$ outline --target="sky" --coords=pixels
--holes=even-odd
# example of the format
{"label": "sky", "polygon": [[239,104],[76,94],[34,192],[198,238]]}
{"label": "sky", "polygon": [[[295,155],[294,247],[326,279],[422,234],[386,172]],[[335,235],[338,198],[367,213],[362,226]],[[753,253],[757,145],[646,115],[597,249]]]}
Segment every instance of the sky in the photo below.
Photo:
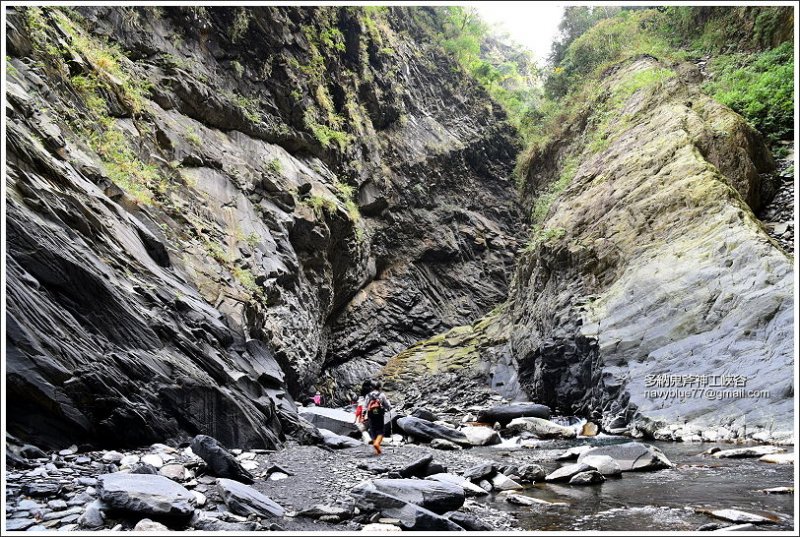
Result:
{"label": "sky", "polygon": [[543,65],[550,51],[550,45],[558,32],[558,26],[565,5],[553,2],[541,2],[529,1],[527,2],[477,2],[467,4],[477,8],[482,18],[493,25],[498,24],[502,30],[506,30],[514,40],[531,49],[535,54],[537,64]]}

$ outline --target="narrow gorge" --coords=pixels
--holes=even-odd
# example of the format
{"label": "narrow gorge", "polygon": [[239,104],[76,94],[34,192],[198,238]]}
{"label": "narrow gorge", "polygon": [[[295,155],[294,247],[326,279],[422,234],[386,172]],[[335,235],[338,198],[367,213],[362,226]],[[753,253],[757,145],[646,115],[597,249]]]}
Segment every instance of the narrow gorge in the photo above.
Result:
{"label": "narrow gorge", "polygon": [[[6,530],[176,529],[322,531],[608,529],[696,530],[738,525],[786,530],[793,524],[791,503],[794,456],[794,7],[566,8],[549,63],[531,61],[523,47],[495,34],[468,7],[337,7],[74,7],[16,6],[5,9],[5,302]],[[387,414],[385,455],[373,458],[354,423],[353,404],[369,379],[380,379],[394,408]],[[641,480],[661,473],[739,498],[757,491],[756,502],[715,501],[712,491],[682,499]],[[605,487],[607,499],[574,495],[582,484]],[[746,490],[732,473],[738,463],[755,484]],[[309,403],[317,391],[325,405]]]}

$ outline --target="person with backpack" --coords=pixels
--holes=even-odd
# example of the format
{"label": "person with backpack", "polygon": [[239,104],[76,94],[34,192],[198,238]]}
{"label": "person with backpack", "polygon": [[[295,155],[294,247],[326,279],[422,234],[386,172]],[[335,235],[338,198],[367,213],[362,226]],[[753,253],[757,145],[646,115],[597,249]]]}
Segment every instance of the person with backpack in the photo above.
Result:
{"label": "person with backpack", "polygon": [[384,414],[391,409],[391,405],[386,396],[380,389],[382,384],[376,380],[371,382],[371,391],[365,396],[365,404],[361,414],[369,421],[369,430],[372,440],[372,444],[375,449],[377,455],[382,454],[381,445],[384,435]]}

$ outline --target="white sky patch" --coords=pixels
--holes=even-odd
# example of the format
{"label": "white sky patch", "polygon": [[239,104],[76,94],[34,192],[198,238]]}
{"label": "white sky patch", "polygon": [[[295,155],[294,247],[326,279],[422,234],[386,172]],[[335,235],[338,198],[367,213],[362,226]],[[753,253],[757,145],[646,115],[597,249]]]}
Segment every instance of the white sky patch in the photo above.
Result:
{"label": "white sky patch", "polygon": [[558,27],[564,8],[564,4],[552,2],[477,2],[468,4],[474,6],[485,21],[508,33],[512,39],[532,50],[535,54],[536,62],[539,66],[543,66],[550,51],[551,44],[558,34]]}

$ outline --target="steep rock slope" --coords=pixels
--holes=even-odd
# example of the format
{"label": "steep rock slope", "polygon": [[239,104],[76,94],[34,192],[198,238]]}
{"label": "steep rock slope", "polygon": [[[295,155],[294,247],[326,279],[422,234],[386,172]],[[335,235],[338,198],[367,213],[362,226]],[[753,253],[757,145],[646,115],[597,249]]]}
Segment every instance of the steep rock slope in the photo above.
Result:
{"label": "steep rock slope", "polygon": [[97,8],[78,9],[14,8],[8,16],[8,169],[6,212],[8,231],[8,431],[49,447],[71,442],[134,445],[205,432],[232,446],[276,446],[297,426],[292,399],[314,385],[342,390],[369,375],[400,347],[481,315],[505,295],[520,221],[508,175],[517,149],[501,110],[432,43],[424,22],[435,10],[336,8]]}
{"label": "steep rock slope", "polygon": [[[521,380],[533,398],[568,412],[595,413],[609,429],[628,426],[652,434],[663,425],[679,424],[689,432],[723,425],[735,434],[750,434],[761,428],[791,431],[793,389],[791,375],[793,347],[793,268],[791,259],[753,214],[761,204],[760,174],[775,167],[759,135],[736,114],[702,94],[693,84],[698,78],[695,68],[684,64],[676,72],[647,55],[616,66],[605,74],[598,96],[566,131],[533,162],[525,183],[531,200],[555,193],[530,247],[519,263],[510,302],[511,349],[518,362]],[[716,400],[710,395],[736,389],[758,392]],[[666,388],[681,392],[653,393]]]}
{"label": "steep rock slope", "polygon": [[522,186],[526,205],[532,207],[533,231],[529,244],[521,254],[507,304],[479,322],[426,340],[393,357],[382,372],[393,390],[412,401],[425,398],[424,387],[470,405],[462,396],[476,383],[512,399],[524,392],[531,400],[549,405],[559,413],[583,415],[602,423],[604,429],[666,439],[688,438],[706,431],[725,440],[766,431],[777,436],[791,434],[793,399],[793,259],[754,214],[768,198],[774,162],[760,135],[735,113],[704,95],[697,86],[702,77],[692,63],[669,66],[646,54],[610,67],[557,138],[533,156]]}

